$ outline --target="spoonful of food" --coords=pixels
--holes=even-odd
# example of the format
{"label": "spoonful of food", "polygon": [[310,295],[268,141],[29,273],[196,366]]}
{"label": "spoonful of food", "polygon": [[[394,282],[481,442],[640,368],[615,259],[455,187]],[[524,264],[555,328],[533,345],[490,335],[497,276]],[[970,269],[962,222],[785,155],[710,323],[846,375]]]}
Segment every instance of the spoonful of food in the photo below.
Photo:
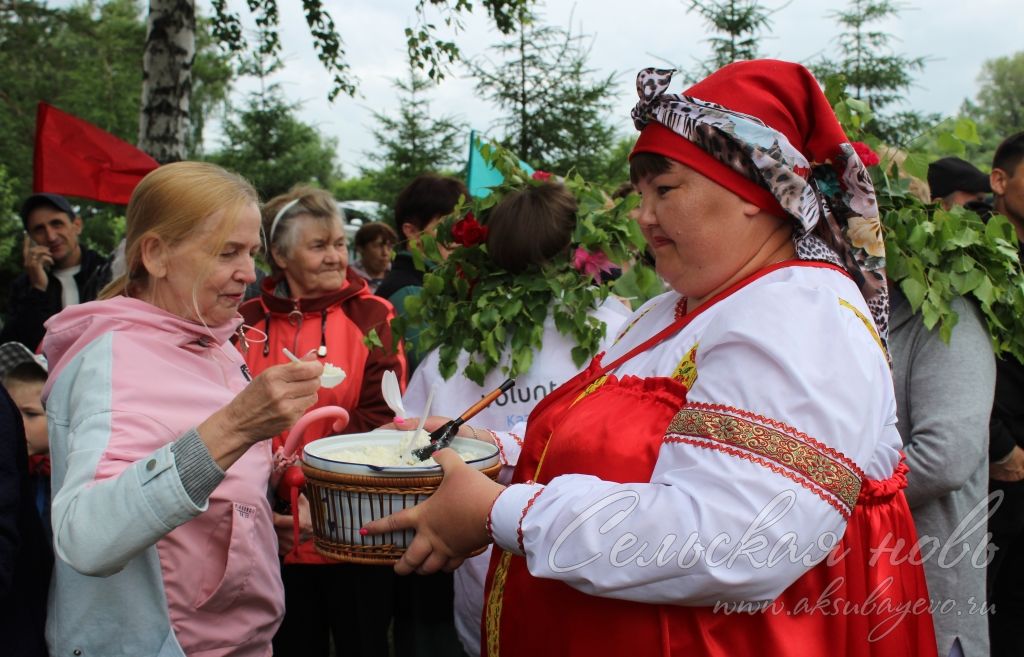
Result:
{"label": "spoonful of food", "polygon": [[[343,369],[330,363],[324,363],[324,368],[320,378],[321,387],[328,388],[332,388],[343,382],[347,375]],[[301,360],[286,348],[282,348],[282,352],[293,362],[301,362]]]}

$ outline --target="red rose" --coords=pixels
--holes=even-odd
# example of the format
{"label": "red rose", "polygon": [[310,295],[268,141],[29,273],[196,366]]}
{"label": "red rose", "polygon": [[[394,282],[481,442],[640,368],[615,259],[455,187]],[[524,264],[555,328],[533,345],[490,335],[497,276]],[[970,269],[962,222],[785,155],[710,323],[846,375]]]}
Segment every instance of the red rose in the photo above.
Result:
{"label": "red rose", "polygon": [[535,170],[531,175],[532,179],[544,182],[549,181],[551,177],[551,173],[539,170]]}
{"label": "red rose", "polygon": [[480,224],[470,212],[461,220],[452,227],[452,236],[456,242],[465,247],[473,247],[486,241],[488,233],[488,228]]}
{"label": "red rose", "polygon": [[853,142],[852,145],[855,151],[865,166],[875,166],[879,164],[881,158],[868,145],[862,142]]}

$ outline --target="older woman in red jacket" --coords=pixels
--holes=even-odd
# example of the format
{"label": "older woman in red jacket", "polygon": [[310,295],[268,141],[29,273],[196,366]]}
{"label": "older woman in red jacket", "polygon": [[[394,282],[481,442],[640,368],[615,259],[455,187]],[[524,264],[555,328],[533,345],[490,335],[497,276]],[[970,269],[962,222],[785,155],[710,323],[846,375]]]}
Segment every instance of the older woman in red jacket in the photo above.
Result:
{"label": "older woman in red jacket", "polygon": [[[321,389],[315,407],[335,404],[349,410],[350,420],[345,433],[364,432],[393,420],[380,390],[383,371],[394,370],[405,381],[405,359],[401,349],[392,349],[390,322],[395,313],[391,304],[371,293],[364,279],[349,269],[343,222],[333,198],[327,191],[300,186],[269,201],[263,208],[263,227],[272,274],[263,281],[260,296],[244,304],[240,309],[246,324],[267,334],[264,342],[242,342],[239,346],[253,374],[285,360],[284,348],[299,356],[313,352],[319,361],[341,367],[348,375],[339,386]],[[305,541],[286,557],[283,571],[286,593],[286,618],[274,642],[275,655],[328,655],[330,636],[352,649],[348,654],[387,654],[386,634],[391,612],[391,573],[372,567],[333,563],[316,553],[311,541]],[[304,444],[332,433],[330,419],[311,424],[303,436]],[[282,445],[287,434],[276,437],[275,444]]]}

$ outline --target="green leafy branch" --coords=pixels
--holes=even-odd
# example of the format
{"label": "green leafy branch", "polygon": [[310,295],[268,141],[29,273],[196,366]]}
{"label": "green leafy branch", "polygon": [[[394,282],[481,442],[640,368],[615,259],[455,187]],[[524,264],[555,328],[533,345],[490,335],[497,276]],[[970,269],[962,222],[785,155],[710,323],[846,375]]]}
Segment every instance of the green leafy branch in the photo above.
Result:
{"label": "green leafy branch", "polygon": [[[986,220],[974,212],[961,207],[945,210],[938,204],[925,202],[912,191],[913,180],[926,178],[929,156],[921,152],[888,148],[875,136],[864,130],[872,115],[866,103],[845,97],[843,80],[831,79],[826,82],[826,93],[849,137],[864,141],[884,154],[879,166],[871,168],[885,238],[888,278],[899,285],[915,313],[921,313],[925,326],[930,330],[938,325],[941,338],[948,343],[958,318],[950,303],[958,296],[975,299],[985,318],[995,353],[999,356],[1009,354],[1024,363],[1024,276],[1018,256],[1017,238],[1013,227],[1005,217],[995,214]],[[936,141],[947,154],[962,155],[966,144],[978,143],[977,129],[970,120],[960,119],[942,123],[932,129]]]}
{"label": "green leafy branch", "polygon": [[[457,33],[465,29],[461,18],[464,12],[471,12],[473,8],[472,0],[454,0],[454,6],[450,0],[417,0],[415,10],[417,18],[417,26],[404,29],[408,55],[413,66],[426,71],[431,81],[440,82],[445,76],[449,67],[462,56],[456,42],[439,37],[437,25],[427,18],[427,7],[438,10],[446,27]],[[481,3],[502,34],[510,34],[516,26],[516,19],[534,0],[483,0]]]}
{"label": "green leafy branch", "polygon": [[948,211],[936,208],[929,214],[909,205],[901,208],[889,208],[884,213],[883,222],[886,228],[887,271],[890,278],[898,283],[915,312],[920,312],[927,328],[939,325],[940,335],[947,343],[958,318],[949,305],[955,296],[973,297],[979,304],[987,323],[997,355],[1008,353],[1024,363],[1024,277],[1017,257],[1016,238],[1011,223],[1002,215],[993,215],[986,224],[976,213],[958,207]]}
{"label": "green leafy branch", "polygon": [[[462,16],[473,9],[473,0],[417,0],[415,7],[418,24],[405,30],[409,55],[414,65],[427,71],[431,80],[438,81],[444,78],[449,66],[461,56],[456,42],[439,37],[437,26],[426,17],[428,7],[440,12],[444,25],[456,34],[463,29]],[[332,101],[340,94],[356,96],[358,82],[349,65],[343,41],[323,0],[300,0],[303,12],[318,59],[332,77],[332,84],[328,96]],[[277,60],[281,50],[279,31],[279,0],[245,0],[261,35],[257,53],[263,59]],[[211,33],[226,52],[239,56],[249,51],[239,15],[228,7],[226,0],[212,0],[213,18]],[[510,33],[516,25],[514,18],[536,0],[481,0],[481,4],[498,29],[504,34]]]}
{"label": "green leafy branch", "polygon": [[320,0],[303,0],[303,10],[307,24],[313,37],[313,42],[319,61],[332,76],[333,85],[327,97],[333,101],[340,92],[354,98],[356,92],[356,81],[351,72],[343,45],[332,18],[324,9]]}
{"label": "green leafy branch", "polygon": [[519,273],[508,272],[493,263],[485,245],[455,246],[445,260],[440,253],[439,244],[454,245],[453,226],[470,212],[485,226],[490,211],[508,192],[537,183],[521,168],[517,158],[503,148],[483,144],[481,154],[504,175],[504,182],[484,198],[462,199],[450,216],[442,220],[435,237],[421,236],[420,252],[412,250],[415,265],[425,272],[421,295],[405,298],[405,316],[397,318],[392,325],[394,336],[404,335],[408,326],[422,327],[416,342],[421,354],[438,348],[441,374],[447,379],[456,373],[458,355],[464,350],[470,357],[463,374],[481,386],[487,374],[498,367],[509,376],[515,377],[531,368],[534,353],[541,348],[545,321],[550,312],[557,330],[575,344],[571,356],[579,367],[598,351],[606,327],[589,313],[603,302],[613,290],[611,282],[598,283],[573,267],[573,253],[578,246],[594,253],[601,251],[614,263],[623,264],[635,260],[644,245],[643,235],[628,213],[638,204],[635,195],[613,201],[603,190],[584,181],[579,175],[571,174],[563,182],[578,201],[577,221],[570,248],[538,268],[534,266]]}

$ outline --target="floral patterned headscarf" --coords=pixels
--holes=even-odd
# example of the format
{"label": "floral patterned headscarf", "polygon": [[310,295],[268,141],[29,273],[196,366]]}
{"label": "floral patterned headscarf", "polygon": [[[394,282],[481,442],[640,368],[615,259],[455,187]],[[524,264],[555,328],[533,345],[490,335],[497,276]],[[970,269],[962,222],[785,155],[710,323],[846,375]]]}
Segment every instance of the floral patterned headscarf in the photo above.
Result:
{"label": "floral patterned headscarf", "polygon": [[642,132],[632,153],[654,152],[684,163],[769,212],[788,215],[797,223],[794,239],[798,257],[805,260],[824,260],[843,267],[858,285],[872,313],[879,334],[885,339],[888,325],[888,296],[885,279],[885,252],[875,195],[868,171],[842,129],[812,74],[797,64],[766,59],[730,64],[681,94],[665,94],[674,70],[643,69],[637,76],[638,102],[632,112],[633,123]]}

